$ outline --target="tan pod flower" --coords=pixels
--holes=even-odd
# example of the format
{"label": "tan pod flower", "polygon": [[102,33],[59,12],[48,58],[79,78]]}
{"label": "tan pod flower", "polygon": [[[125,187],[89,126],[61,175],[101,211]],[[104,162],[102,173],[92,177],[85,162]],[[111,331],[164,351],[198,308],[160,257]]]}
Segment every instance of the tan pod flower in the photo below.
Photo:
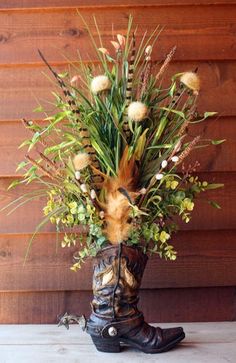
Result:
{"label": "tan pod flower", "polygon": [[74,166],[76,171],[79,171],[85,168],[89,165],[90,165],[91,161],[90,156],[86,153],[82,152],[80,153],[79,153],[74,157],[73,162]]}
{"label": "tan pod flower", "polygon": [[194,72],[184,72],[180,78],[180,82],[184,84],[187,88],[191,89],[195,94],[198,94],[200,89],[200,80],[196,73]]}
{"label": "tan pod flower", "polygon": [[129,119],[130,119],[137,122],[142,121],[147,115],[148,110],[147,106],[143,103],[138,101],[135,101],[130,104],[128,108],[128,115]]}

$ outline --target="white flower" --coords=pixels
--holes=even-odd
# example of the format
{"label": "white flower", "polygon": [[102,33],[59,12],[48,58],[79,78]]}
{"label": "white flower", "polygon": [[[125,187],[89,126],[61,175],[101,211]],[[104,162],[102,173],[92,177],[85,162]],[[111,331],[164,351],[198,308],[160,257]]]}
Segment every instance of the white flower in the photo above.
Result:
{"label": "white flower", "polygon": [[85,184],[81,184],[80,186],[81,190],[83,193],[87,193],[87,188]]}
{"label": "white flower", "polygon": [[168,164],[167,160],[163,160],[161,164],[161,166],[163,169],[166,168],[167,164]]}
{"label": "white flower", "polygon": [[179,158],[178,156],[173,156],[171,159],[171,161],[175,163],[178,162]]}
{"label": "white flower", "polygon": [[96,199],[96,193],[94,189],[92,189],[90,193],[91,199]]}
{"label": "white flower", "polygon": [[79,171],[85,168],[89,165],[90,165],[91,161],[89,154],[88,154],[84,152],[80,152],[74,157],[73,162],[74,166],[76,171]]}
{"label": "white flower", "polygon": [[129,119],[130,119],[137,122],[142,121],[147,115],[147,111],[148,111],[147,107],[144,103],[137,101],[135,101],[130,104],[128,108],[128,115]]}
{"label": "white flower", "polygon": [[98,94],[100,92],[107,90],[111,88],[111,83],[109,79],[106,75],[100,75],[93,78],[91,84],[91,90],[93,94]]}
{"label": "white flower", "polygon": [[152,52],[152,46],[150,45],[148,45],[145,50],[145,54],[148,56],[150,56]]}
{"label": "white flower", "polygon": [[200,80],[198,76],[195,72],[184,72],[180,78],[180,82],[181,82],[188,88],[194,91],[195,94],[199,94],[198,93],[200,89]]}
{"label": "white flower", "polygon": [[101,219],[103,219],[105,215],[104,211],[100,211],[99,215]]}
{"label": "white flower", "polygon": [[146,187],[145,189],[144,187],[140,189],[139,193],[143,195],[145,195],[147,190],[146,191]]}
{"label": "white flower", "polygon": [[76,180],[79,180],[81,175],[80,172],[81,171],[77,171],[76,170],[75,175]]}
{"label": "white flower", "polygon": [[158,180],[160,180],[165,176],[161,173],[157,173],[155,176],[155,178]]}

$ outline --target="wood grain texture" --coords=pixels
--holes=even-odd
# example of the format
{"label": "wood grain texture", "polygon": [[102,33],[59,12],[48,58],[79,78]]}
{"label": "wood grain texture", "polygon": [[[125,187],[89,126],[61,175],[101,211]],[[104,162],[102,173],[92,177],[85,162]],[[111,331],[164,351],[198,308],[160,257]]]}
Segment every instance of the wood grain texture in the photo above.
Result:
{"label": "wood grain texture", "polygon": [[[46,72],[47,76],[50,76],[45,67],[32,65],[24,67],[0,68],[2,84],[8,86],[0,88],[0,107],[1,111],[0,118],[1,121],[7,121],[18,120],[22,118],[43,118],[44,114],[34,113],[33,110],[38,106],[38,102],[45,106],[46,111],[52,111],[54,108],[44,101],[53,101],[52,90],[56,91],[59,89],[42,72]],[[170,66],[165,77],[165,84],[169,86],[171,77],[174,74],[185,71],[193,70],[198,66],[198,72],[201,79],[201,90],[198,103],[199,112],[212,111],[217,111],[220,116],[236,116],[236,103],[231,101],[236,91],[236,62],[186,62],[173,62]],[[58,72],[62,72],[68,69],[65,64],[59,67],[53,66]],[[56,50],[53,52],[58,54],[61,52]],[[156,65],[156,73],[160,66]],[[48,53],[45,53],[46,58]]]}
{"label": "wood grain texture", "polygon": [[[230,321],[235,320],[236,314],[235,287],[213,287],[211,288],[166,289],[144,290],[140,290],[140,302],[139,306],[148,322],[160,322],[209,321]],[[9,292],[0,293],[1,304],[0,307],[0,324],[37,324],[56,323],[58,315],[64,314],[65,312],[89,316],[90,312],[90,303],[92,296],[91,292],[87,291],[63,291],[61,292],[53,291],[47,292],[31,292],[27,293]]]}
{"label": "wood grain texture", "polygon": [[234,4],[236,2],[233,0],[166,0],[163,5],[163,0],[150,0],[146,1],[142,0],[127,0],[124,4],[124,0],[113,0],[111,5],[111,0],[52,0],[48,0],[45,4],[45,0],[7,0],[9,1],[0,4],[0,9],[15,10],[21,10],[39,8],[71,8],[90,8],[95,9],[101,7],[124,7],[133,6],[137,7],[144,6],[170,6],[193,5],[193,6],[198,5]]}
{"label": "wood grain texture", "polygon": [[[48,73],[38,57],[37,48],[41,49],[51,64],[60,72],[66,68],[65,54],[70,60],[77,60],[76,52],[78,48],[85,63],[95,58],[86,29],[75,11],[78,7],[96,36],[92,16],[96,16],[106,46],[111,50],[110,45],[112,22],[116,33],[125,33],[128,17],[131,13],[142,34],[146,29],[150,31],[158,24],[166,26],[153,53],[158,66],[173,45],[178,46],[174,61],[169,68],[164,81],[168,83],[173,73],[197,69],[202,82],[199,103],[199,111],[219,111],[219,118],[198,126],[192,135],[202,134],[204,138],[227,139],[226,143],[217,148],[201,149],[191,156],[190,162],[196,158],[201,162],[200,173],[202,180],[225,183],[225,188],[202,196],[205,200],[197,202],[191,223],[180,226],[181,231],[172,240],[179,254],[176,262],[166,262],[156,258],[151,259],[145,273],[141,294],[141,307],[149,321],[216,321],[236,319],[236,249],[235,208],[236,163],[235,142],[236,105],[234,101],[236,89],[236,47],[235,28],[236,4],[234,0],[143,0],[112,1],[78,0],[9,0],[0,2],[0,160],[0,207],[23,193],[33,190],[36,186],[21,187],[7,192],[6,187],[15,177],[15,167],[23,157],[23,150],[17,150],[17,146],[26,136],[26,132],[20,124],[21,117],[39,119],[42,115],[31,112],[37,105],[36,97],[42,104],[51,99],[50,92],[55,88],[42,72]],[[8,217],[0,212],[0,323],[55,323],[57,315],[66,311],[89,314],[89,303],[91,299],[91,260],[76,274],[69,270],[74,249],[63,249],[59,246],[56,254],[56,236],[52,225],[47,226],[38,236],[34,243],[26,267],[22,265],[29,238],[40,220],[43,201],[38,199],[30,205],[26,205]],[[208,197],[222,204],[222,210],[215,210],[205,202]]]}
{"label": "wood grain texture", "polygon": [[[192,216],[191,222],[187,224],[183,223],[179,226],[182,230],[192,230],[205,229],[203,230],[231,229],[235,228],[235,192],[236,172],[228,173],[218,172],[220,173],[199,173],[200,180],[216,183],[224,183],[224,188],[208,191],[201,195],[197,201]],[[12,233],[13,231],[17,233],[33,233],[37,225],[42,219],[43,216],[42,211],[43,206],[45,206],[45,200],[42,198],[37,198],[32,203],[23,205],[13,213],[8,216],[6,211],[0,213],[0,233]],[[6,190],[13,178],[2,178],[0,181],[0,209],[21,195],[36,189],[40,186],[37,185],[19,186],[8,191]],[[221,205],[222,209],[216,209],[207,203],[208,200],[214,200]],[[54,225],[49,224],[42,229],[44,231],[53,231],[56,229]]]}
{"label": "wood grain texture", "polygon": [[[199,171],[218,172],[236,171],[236,134],[234,132],[236,121],[233,117],[232,117],[207,120],[207,122],[196,125],[189,129],[191,137],[201,134],[202,139],[226,139],[225,144],[195,150],[185,162],[193,163],[197,159],[200,163]],[[0,176],[5,177],[20,175],[22,175],[22,171],[15,172],[18,163],[24,160],[28,148],[18,148],[19,146],[24,140],[32,137],[32,135],[29,131],[25,129],[21,122],[0,122],[0,153],[4,158],[4,162],[0,162]],[[32,156],[35,155],[31,151]],[[35,153],[36,157],[39,156]],[[40,123],[43,127],[43,123]]]}
{"label": "wood grain texture", "polygon": [[[171,240],[178,252],[178,257],[175,262],[162,260],[155,256],[151,258],[145,272],[142,287],[151,289],[156,288],[211,286],[234,286],[236,282],[236,230],[224,231],[190,231],[180,232]],[[91,290],[92,261],[88,260],[81,270],[76,273],[69,269],[72,262],[72,255],[77,248],[63,249],[59,246],[56,253],[56,234],[40,234],[34,241],[27,263],[23,267],[23,261],[30,235],[2,234],[0,238],[0,291],[14,291],[79,290]]]}
{"label": "wood grain texture", "polygon": [[[55,325],[7,325],[5,324],[0,327],[0,336],[1,356],[2,362],[7,363],[13,362],[24,363],[32,362],[36,363],[49,362],[53,362],[62,363],[66,362],[75,363],[81,362],[86,363],[96,362],[101,363],[108,359],[114,363],[134,363],[142,363],[147,360],[150,363],[182,363],[188,362],[195,363],[203,362],[208,363],[216,362],[221,363],[229,362],[234,363],[236,354],[236,349],[235,322],[193,323],[184,323],[176,322],[177,326],[181,325],[186,333],[186,337],[179,347],[173,351],[157,355],[154,354],[146,356],[136,349],[129,347],[122,347],[121,354],[116,354],[112,353],[108,354],[98,353],[89,335],[83,332],[77,325],[71,326],[69,331],[62,328],[60,329]],[[161,328],[168,328],[173,327],[173,323],[162,323]],[[154,323],[153,326],[160,326],[160,324]]]}
{"label": "wood grain texture", "polygon": [[[203,6],[197,5],[193,7],[187,5],[175,7],[163,6],[157,8],[147,7],[103,8],[96,9],[96,18],[100,28],[102,37],[105,45],[111,40],[111,23],[115,24],[114,28],[116,33],[124,33],[127,27],[127,21],[129,14],[133,14],[135,23],[143,30],[152,30],[158,24],[165,26],[165,30],[159,40],[157,58],[161,60],[168,50],[176,44],[178,45],[178,51],[175,59],[184,60],[192,60],[235,59],[235,38],[234,29],[236,5],[209,5]],[[16,63],[30,63],[39,61],[37,51],[38,47],[46,54],[49,61],[54,62],[63,61],[63,57],[59,53],[66,53],[71,55],[70,59],[74,59],[78,47],[84,59],[89,59],[88,54],[93,57],[94,53],[88,40],[88,35],[75,9],[60,9],[50,8],[45,11],[43,9],[11,12],[4,11],[0,13],[0,27],[1,41],[0,64],[5,65]],[[90,9],[81,9],[82,14],[86,20],[93,34],[96,33]],[[140,40],[139,35],[136,42]]]}

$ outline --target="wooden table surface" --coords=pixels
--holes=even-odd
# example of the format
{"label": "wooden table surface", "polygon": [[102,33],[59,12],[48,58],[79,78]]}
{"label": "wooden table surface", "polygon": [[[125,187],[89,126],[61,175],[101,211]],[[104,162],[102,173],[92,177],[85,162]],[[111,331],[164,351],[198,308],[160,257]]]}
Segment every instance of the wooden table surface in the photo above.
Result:
{"label": "wooden table surface", "polygon": [[[65,363],[104,363],[108,362],[117,363],[127,363],[131,362],[140,363],[146,362],[171,363],[206,363],[210,362],[215,363],[227,362],[236,363],[236,322],[222,322],[220,323],[186,323],[182,324],[186,333],[186,338],[180,346],[169,352],[155,355],[145,354],[134,349],[125,347],[121,353],[105,353],[97,352],[91,341],[90,337],[85,333],[81,331],[78,325],[72,325],[68,331],[63,327],[58,328],[56,325],[0,325],[0,362],[3,363]],[[173,324],[161,324],[162,327],[168,327],[173,326]]]}

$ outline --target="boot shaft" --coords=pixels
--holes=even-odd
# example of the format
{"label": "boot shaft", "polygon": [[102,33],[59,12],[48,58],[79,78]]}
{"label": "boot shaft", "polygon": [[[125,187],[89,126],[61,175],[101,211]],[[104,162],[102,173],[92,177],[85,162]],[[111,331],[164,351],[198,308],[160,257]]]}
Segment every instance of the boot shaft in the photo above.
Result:
{"label": "boot shaft", "polygon": [[93,312],[98,316],[110,318],[120,318],[133,316],[138,313],[137,305],[138,301],[138,294],[143,274],[147,261],[148,257],[144,254],[140,248],[127,246],[122,244],[107,247],[100,251],[96,256],[94,264],[93,289],[94,298],[92,302]]}

